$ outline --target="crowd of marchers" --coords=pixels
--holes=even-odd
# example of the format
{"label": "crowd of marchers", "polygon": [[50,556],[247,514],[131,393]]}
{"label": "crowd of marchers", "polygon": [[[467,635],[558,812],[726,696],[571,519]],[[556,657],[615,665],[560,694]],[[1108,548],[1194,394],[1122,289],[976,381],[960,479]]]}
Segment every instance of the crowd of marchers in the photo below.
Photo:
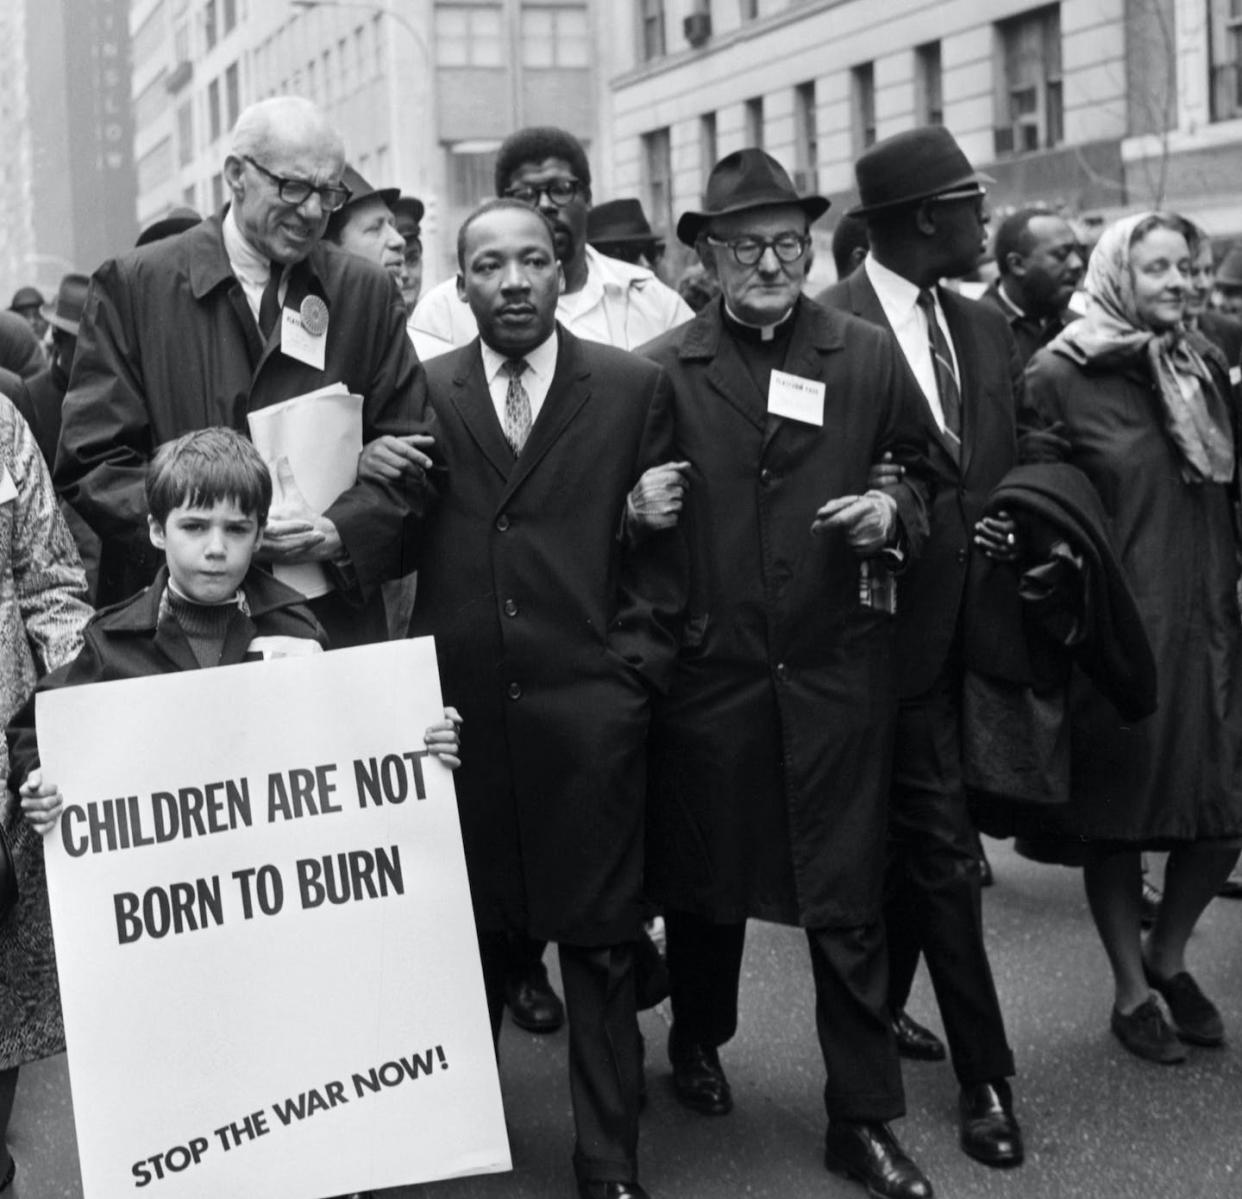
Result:
{"label": "crowd of marchers", "polygon": [[[978,833],[1016,838],[1020,853],[1077,868],[1114,982],[1109,1027],[1126,1051],[1164,1065],[1224,1045],[1222,1018],[1187,966],[1187,944],[1206,906],[1231,880],[1242,842],[1242,627],[1238,600],[1242,253],[1217,262],[1207,232],[1173,212],[1135,212],[1087,244],[1058,212],[1022,206],[989,231],[988,184],[944,127],[914,128],[873,145],[855,163],[858,202],[834,223],[837,282],[814,297],[804,290],[827,198],[798,193],[783,165],[758,148],[732,152],[713,165],[700,206],[679,214],[674,235],[694,264],[672,288],[660,276],[664,245],[633,198],[594,203],[591,166],[579,140],[557,127],[517,129],[498,150],[494,187],[457,230],[457,274],[421,293],[420,201],[363,180],[322,112],[303,99],[276,96],[241,114],[222,165],[228,203],[216,214],[173,211],[89,275],[67,275],[53,303],[23,288],[0,345],[0,709],[8,725],[0,846],[0,1193],[18,1169],[4,1142],[19,1066],[64,1049],[41,842],[70,800],[40,768],[33,692],[422,635],[434,636],[447,710],[424,738],[454,775],[487,1003],[497,1047],[504,1016],[538,1034],[567,1023],[574,1182],[582,1199],[643,1199],[638,1150],[648,1057],[636,1016],[666,998],[672,1015],[667,1050],[676,1098],[703,1117],[727,1117],[735,1102],[722,1051],[735,1033],[747,921],[772,921],[805,929],[824,1072],[824,1165],[889,1199],[924,1199],[934,1188],[892,1129],[905,1110],[901,1057],[952,1060],[961,1150],[989,1168],[1020,1167],[1025,1151],[1003,1009],[988,961],[980,897],[990,874]],[[360,447],[347,487],[322,511],[308,502],[288,461],[266,462],[249,441],[252,414],[331,385],[362,397]],[[920,956],[926,961],[945,1040],[905,1010]],[[311,598],[275,577],[279,566],[314,566]],[[543,963],[549,942],[557,946],[563,1002]],[[1167,854],[1160,893],[1145,874],[1154,853]]]}

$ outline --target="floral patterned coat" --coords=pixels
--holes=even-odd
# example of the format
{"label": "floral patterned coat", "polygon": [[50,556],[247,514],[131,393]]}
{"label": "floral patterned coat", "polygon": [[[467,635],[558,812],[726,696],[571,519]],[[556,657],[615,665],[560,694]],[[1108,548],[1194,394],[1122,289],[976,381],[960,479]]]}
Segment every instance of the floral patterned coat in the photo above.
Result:
{"label": "floral patterned coat", "polygon": [[[37,677],[74,658],[82,646],[82,632],[92,610],[86,602],[86,581],[75,545],[60,513],[51,480],[32,433],[8,399],[0,395],[0,715],[6,724],[33,691]],[[41,841],[22,817],[16,798],[0,788],[0,816],[16,861],[20,895],[18,905],[0,924],[0,1070],[44,1057],[63,1049],[63,1035]],[[7,750],[0,742],[0,770],[8,774]]]}

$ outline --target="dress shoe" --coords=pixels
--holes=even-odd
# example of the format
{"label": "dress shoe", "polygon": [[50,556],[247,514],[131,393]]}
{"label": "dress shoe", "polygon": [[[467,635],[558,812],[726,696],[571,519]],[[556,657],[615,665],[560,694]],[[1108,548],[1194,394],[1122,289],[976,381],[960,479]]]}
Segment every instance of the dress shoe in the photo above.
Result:
{"label": "dress shoe", "polygon": [[648,1192],[636,1182],[605,1181],[585,1179],[578,1182],[579,1199],[649,1199]]}
{"label": "dress shoe", "polygon": [[910,1017],[903,1009],[892,1018],[892,1029],[900,1056],[911,1060],[938,1061],[944,1060],[946,1056],[946,1049],[944,1044],[936,1034]]}
{"label": "dress shoe", "polygon": [[551,1033],[559,1029],[564,1021],[564,1005],[550,985],[546,968],[541,961],[519,973],[510,975],[505,982],[505,1000],[513,1020],[518,1027],[534,1033]]}
{"label": "dress shoe", "polygon": [[1138,1056],[1160,1064],[1177,1064],[1186,1061],[1187,1051],[1165,1019],[1154,998],[1149,998],[1127,1015],[1114,1008],[1111,1017],[1111,1030],[1127,1050]]}
{"label": "dress shoe", "polygon": [[1182,971],[1167,979],[1156,975],[1144,960],[1143,971],[1147,983],[1164,998],[1177,1033],[1181,1040],[1198,1046],[1215,1047],[1222,1045],[1225,1039],[1224,1025],[1219,1010],[1203,993],[1189,972]]}
{"label": "dress shoe", "polygon": [[669,1055],[673,1070],[674,1089],[679,1102],[702,1115],[719,1116],[728,1114],[733,1108],[731,1089],[715,1048],[695,1043],[684,1045],[677,1043],[674,1034],[670,1032]]}
{"label": "dress shoe", "polygon": [[983,1083],[962,1087],[959,1098],[960,1142],[963,1151],[970,1157],[990,1167],[1005,1168],[1020,1166],[1025,1158],[1021,1131],[1013,1112],[1011,1088],[1002,1078],[993,1083]]}
{"label": "dress shoe", "polygon": [[904,1151],[886,1124],[879,1122],[861,1122],[834,1120],[829,1123],[825,1143],[825,1165],[831,1172],[860,1182],[867,1187],[868,1194],[883,1199],[929,1199],[934,1194],[930,1182]]}

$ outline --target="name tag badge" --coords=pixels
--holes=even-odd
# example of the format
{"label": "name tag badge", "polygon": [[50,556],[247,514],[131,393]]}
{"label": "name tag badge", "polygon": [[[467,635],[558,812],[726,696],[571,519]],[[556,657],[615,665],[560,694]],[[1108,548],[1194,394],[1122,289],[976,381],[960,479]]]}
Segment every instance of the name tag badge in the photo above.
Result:
{"label": "name tag badge", "polygon": [[825,387],[824,382],[806,379],[783,371],[772,370],[768,398],[768,410],[770,414],[819,427],[823,426]]}
{"label": "name tag badge", "polygon": [[[320,371],[324,370],[327,326],[326,310],[321,321],[313,325],[305,320],[303,314],[285,307],[282,311],[282,321],[280,345],[281,352]],[[317,328],[318,332],[312,332],[312,328]]]}
{"label": "name tag badge", "polygon": [[1237,386],[1242,383],[1242,366],[1234,365],[1229,369],[1229,380],[1232,385]]}
{"label": "name tag badge", "polygon": [[0,504],[11,502],[18,497],[18,490],[7,466],[0,466]]}

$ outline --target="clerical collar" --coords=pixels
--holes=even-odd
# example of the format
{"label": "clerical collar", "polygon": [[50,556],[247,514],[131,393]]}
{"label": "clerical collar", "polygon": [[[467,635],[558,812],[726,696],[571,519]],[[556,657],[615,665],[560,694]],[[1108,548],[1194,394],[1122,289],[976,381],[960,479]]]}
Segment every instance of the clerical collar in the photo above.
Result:
{"label": "clerical collar", "polygon": [[794,305],[776,322],[770,325],[758,325],[742,320],[730,308],[727,302],[723,302],[723,310],[727,324],[745,340],[766,343],[787,332],[791,325],[791,319],[797,307],[797,300]]}

